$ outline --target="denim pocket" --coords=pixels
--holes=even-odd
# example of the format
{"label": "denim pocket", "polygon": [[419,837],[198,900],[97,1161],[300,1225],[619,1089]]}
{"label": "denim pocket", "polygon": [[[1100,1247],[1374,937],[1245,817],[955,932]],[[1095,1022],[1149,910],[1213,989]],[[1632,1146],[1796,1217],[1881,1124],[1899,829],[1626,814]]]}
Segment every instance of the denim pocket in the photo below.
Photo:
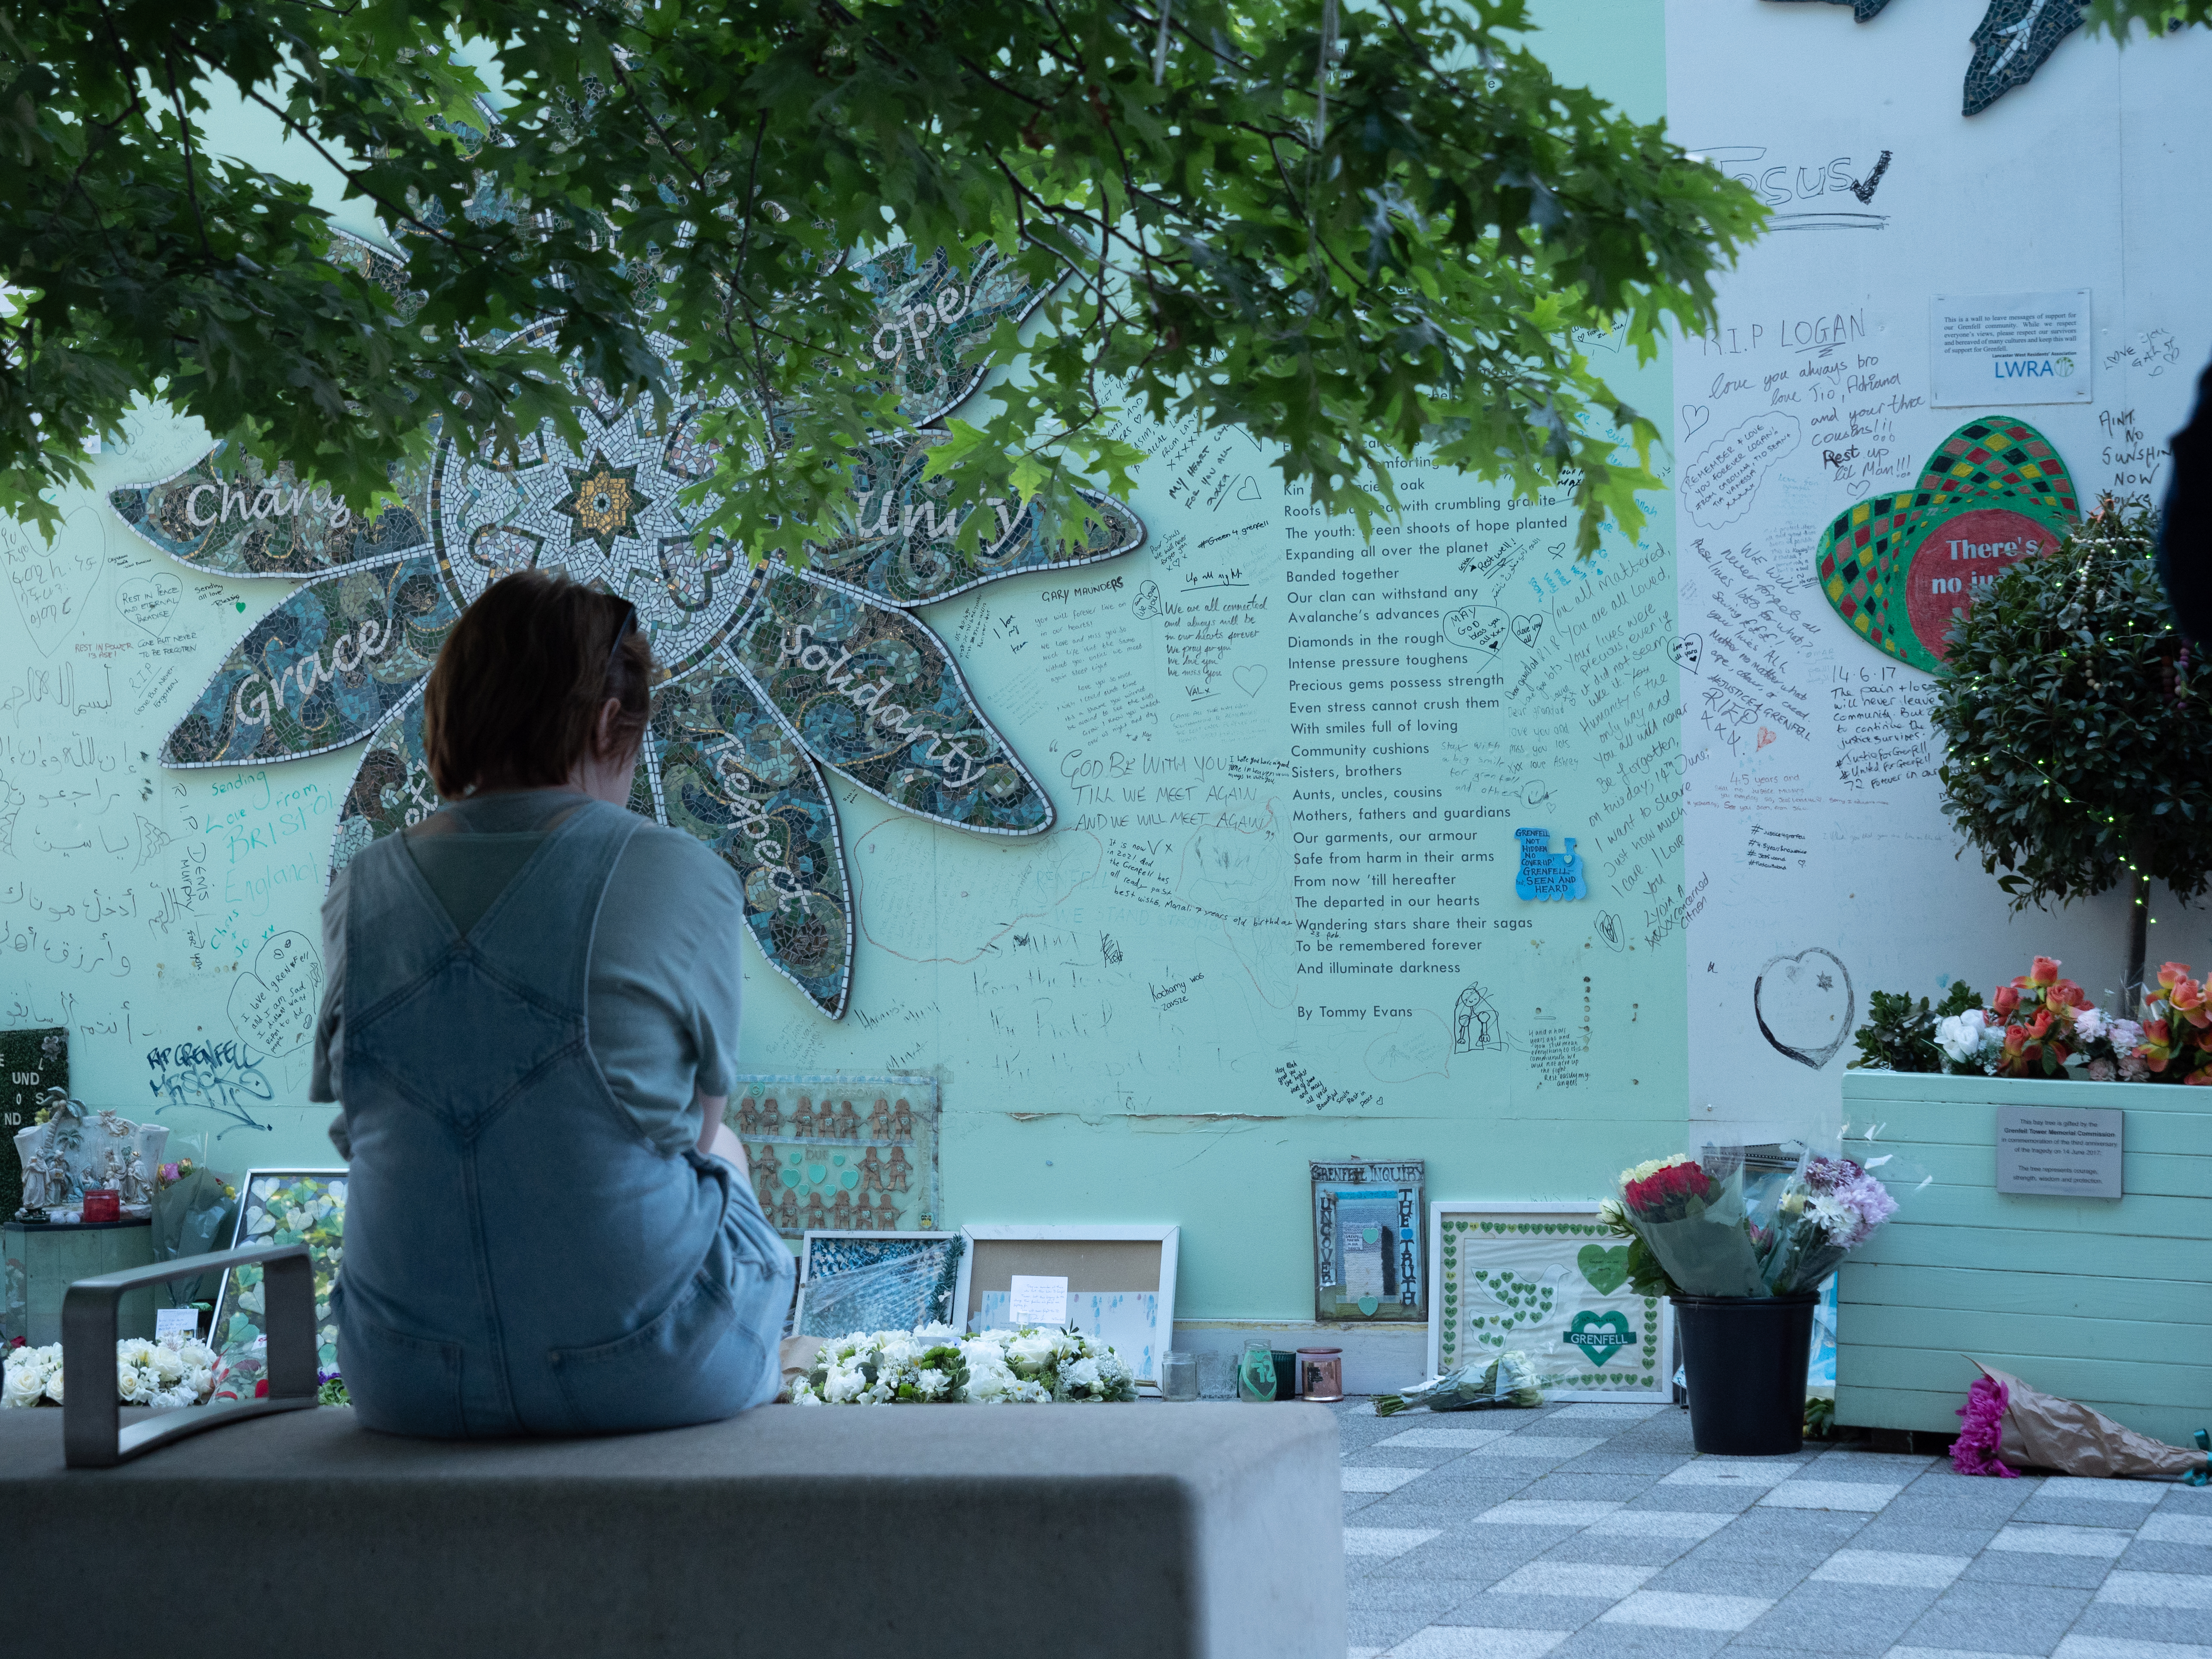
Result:
{"label": "denim pocket", "polygon": [[339,1360],[351,1401],[362,1425],[382,1432],[428,1437],[461,1438],[468,1433],[462,1399],[462,1352],[460,1345],[395,1332],[349,1310],[340,1310]]}
{"label": "denim pocket", "polygon": [[592,1346],[551,1350],[548,1358],[579,1432],[618,1432],[712,1421],[734,1414],[751,1403],[752,1385],[765,1358],[757,1339],[739,1324],[727,1289],[702,1271],[670,1306],[648,1323],[621,1339]]}

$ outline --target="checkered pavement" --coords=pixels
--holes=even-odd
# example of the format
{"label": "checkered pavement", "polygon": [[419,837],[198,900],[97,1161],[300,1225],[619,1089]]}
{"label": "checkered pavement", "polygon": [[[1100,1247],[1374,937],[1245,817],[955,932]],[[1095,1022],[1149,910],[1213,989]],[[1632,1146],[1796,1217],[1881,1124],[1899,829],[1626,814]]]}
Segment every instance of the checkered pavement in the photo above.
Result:
{"label": "checkered pavement", "polygon": [[1370,1401],[1340,1407],[1352,1659],[1706,1659],[1723,1651],[1752,1659],[2212,1659],[2212,1492],[2158,1482],[1960,1477],[1941,1459],[1837,1449],[1768,1460],[1699,1457],[1692,1451],[1687,1413],[1669,1407],[1566,1405],[1532,1413],[1374,1415]]}

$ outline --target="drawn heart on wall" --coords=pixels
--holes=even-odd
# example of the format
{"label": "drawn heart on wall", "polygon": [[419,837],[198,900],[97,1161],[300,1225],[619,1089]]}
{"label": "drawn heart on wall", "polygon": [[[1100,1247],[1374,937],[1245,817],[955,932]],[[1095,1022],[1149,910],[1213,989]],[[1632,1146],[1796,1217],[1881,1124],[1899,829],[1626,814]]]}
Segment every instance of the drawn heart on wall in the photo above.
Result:
{"label": "drawn heart on wall", "polygon": [[1472,649],[1498,650],[1510,622],[1505,613],[1497,607],[1470,605],[1446,613],[1443,620],[1444,632],[1453,643]]}
{"label": "drawn heart on wall", "polygon": [[1577,1255],[1577,1264],[1583,1277],[1600,1295],[1610,1296],[1626,1283],[1628,1276],[1628,1247],[1624,1245],[1610,1248],[1595,1244],[1583,1246]]}
{"label": "drawn heart on wall", "polygon": [[1839,957],[1826,949],[1814,947],[1791,956],[1777,956],[1764,964],[1753,983],[1753,1008],[1760,1032],[1778,1052],[1817,1071],[1834,1058],[1854,1028],[1856,1005],[1850,978]]}
{"label": "drawn heart on wall", "polygon": [[1711,417],[1709,405],[1697,404],[1686,404],[1681,407],[1681,441],[1686,441],[1705,426]]}
{"label": "drawn heart on wall", "polygon": [[311,939],[298,931],[289,931],[274,935],[261,945],[251,971],[239,975],[226,1002],[228,1016],[241,1041],[269,1056],[282,1056],[298,1051],[312,1040],[320,1001],[322,963]]}
{"label": "drawn heart on wall", "polygon": [[1617,952],[1625,948],[1625,930],[1620,917],[1616,914],[1607,911],[1601,914],[1595,924],[1595,931],[1608,947]]}
{"label": "drawn heart on wall", "polygon": [[66,514],[51,545],[12,525],[0,526],[0,569],[34,647],[41,657],[50,657],[79,628],[91,592],[106,562],[105,522],[94,509],[85,506]]}
{"label": "drawn heart on wall", "polygon": [[1263,665],[1243,665],[1237,667],[1231,674],[1234,681],[1248,697],[1255,696],[1266,681],[1268,672]]}
{"label": "drawn heart on wall", "polygon": [[1524,647],[1533,649],[1535,646],[1542,630],[1544,621],[1542,615],[1531,613],[1516,616],[1512,619],[1511,628],[1514,635]]}
{"label": "drawn heart on wall", "polygon": [[1670,653],[1678,665],[1694,674],[1698,672],[1702,656],[1703,642],[1701,634],[1691,633],[1680,636],[1670,647]]}
{"label": "drawn heart on wall", "polygon": [[173,576],[160,575],[134,578],[124,582],[115,591],[116,611],[128,622],[150,635],[159,637],[175,612],[181,599],[182,583]]}

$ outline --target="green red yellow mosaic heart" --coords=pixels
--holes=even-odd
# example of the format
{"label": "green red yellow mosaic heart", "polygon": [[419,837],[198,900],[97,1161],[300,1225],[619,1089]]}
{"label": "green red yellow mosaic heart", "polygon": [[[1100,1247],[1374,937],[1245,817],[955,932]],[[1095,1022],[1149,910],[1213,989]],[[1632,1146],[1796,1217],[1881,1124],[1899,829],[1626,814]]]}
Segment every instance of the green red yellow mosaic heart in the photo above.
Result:
{"label": "green red yellow mosaic heart", "polygon": [[1893,656],[1929,673],[1940,668],[1954,619],[1970,608],[1976,592],[2008,563],[2055,549],[2079,520],[2078,493],[2055,447],[2032,425],[2014,416],[1979,418],[1958,428],[1935,451],[1915,488],[1860,501],[1826,526],[1815,552],[1820,585],[1832,606],[1858,634]]}

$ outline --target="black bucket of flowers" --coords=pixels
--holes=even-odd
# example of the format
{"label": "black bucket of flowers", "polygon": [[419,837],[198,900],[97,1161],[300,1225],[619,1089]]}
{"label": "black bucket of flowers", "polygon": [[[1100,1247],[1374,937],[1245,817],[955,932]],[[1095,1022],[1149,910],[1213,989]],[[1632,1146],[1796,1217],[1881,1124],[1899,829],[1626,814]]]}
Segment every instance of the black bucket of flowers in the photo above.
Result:
{"label": "black bucket of flowers", "polygon": [[1614,1231],[1631,1240],[1630,1278],[1639,1292],[1668,1296],[1675,1309],[1695,1449],[1700,1453],[1749,1456],[1788,1455],[1801,1449],[1812,1328],[1820,1288],[1850,1249],[1863,1243],[1897,1208],[1881,1182],[1853,1160],[1801,1152],[1793,1158],[1747,1160],[1745,1148],[1708,1146],[1699,1159],[1680,1155],[1623,1172],[1620,1196],[1602,1206]]}

